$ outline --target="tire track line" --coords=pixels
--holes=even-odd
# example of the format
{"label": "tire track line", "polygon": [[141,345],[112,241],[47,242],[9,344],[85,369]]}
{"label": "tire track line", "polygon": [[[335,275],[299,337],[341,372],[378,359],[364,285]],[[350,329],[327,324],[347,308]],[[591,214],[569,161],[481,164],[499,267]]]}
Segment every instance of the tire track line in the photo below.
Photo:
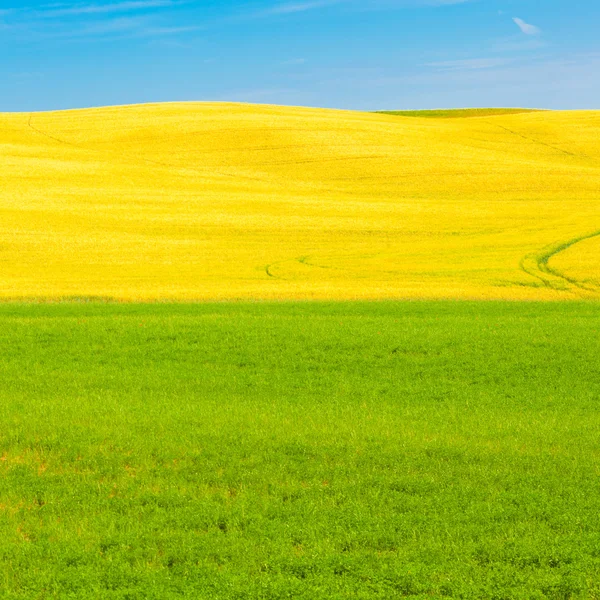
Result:
{"label": "tire track line", "polygon": [[554,150],[571,157],[579,158],[583,158],[591,160],[595,160],[593,158],[587,155],[583,154],[578,154],[564,149],[558,146],[553,145],[539,140],[535,138],[531,137],[519,132],[511,129],[505,126],[498,123],[492,122],[488,120],[487,122],[494,125],[499,128],[513,135],[521,138],[525,140]]}
{"label": "tire track line", "polygon": [[[206,167],[201,169],[197,168],[184,167],[162,162],[131,154],[119,153],[118,156],[127,162],[139,165],[141,162],[175,171],[180,175],[185,175],[190,172],[205,176],[217,175],[224,178],[248,180],[263,183],[274,183],[270,179],[254,177],[246,175],[226,173],[219,170]],[[92,148],[76,144],[52,135],[35,127],[32,122],[33,114],[29,114],[28,127],[35,132],[62,145],[65,145],[83,151],[105,156],[109,154],[107,150]]]}
{"label": "tire track line", "polygon": [[522,271],[538,279],[548,288],[564,291],[573,292],[570,286],[573,286],[583,291],[590,292],[594,292],[598,290],[599,286],[591,283],[583,282],[567,275],[549,265],[549,261],[554,257],[579,243],[596,237],[600,237],[600,230],[574,238],[564,242],[560,242],[549,245],[537,252],[531,253],[525,256],[520,262],[520,267]]}

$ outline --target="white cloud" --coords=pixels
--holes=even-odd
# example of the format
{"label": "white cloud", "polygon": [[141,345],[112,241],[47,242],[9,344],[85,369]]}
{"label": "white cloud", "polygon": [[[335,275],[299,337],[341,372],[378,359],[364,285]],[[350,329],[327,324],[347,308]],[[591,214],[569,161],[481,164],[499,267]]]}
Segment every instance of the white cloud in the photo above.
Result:
{"label": "white cloud", "polygon": [[140,35],[145,36],[164,36],[175,35],[185,33],[196,32],[202,30],[202,27],[198,26],[174,26],[170,27],[164,26],[155,26],[151,27],[147,27],[141,31],[140,30]]}
{"label": "white cloud", "polygon": [[513,19],[514,22],[520,29],[524,34],[533,36],[541,34],[541,30],[537,27],[533,25],[527,23],[523,20],[515,16]]}
{"label": "white cloud", "polygon": [[157,9],[182,5],[189,0],[123,0],[114,2],[45,4],[36,8],[26,7],[10,10],[11,15],[15,17],[9,26],[3,26],[0,13],[0,30],[9,27],[15,32],[20,32],[21,37],[29,39],[39,38],[76,39],[111,37],[155,37],[174,36],[200,30],[200,26],[168,23],[147,12]]}
{"label": "white cloud", "polygon": [[99,15],[140,11],[158,8],[173,7],[182,4],[188,0],[122,0],[117,2],[107,3],[67,3],[43,5],[38,7],[24,6],[20,8],[0,9],[0,18],[9,16],[25,18],[53,18],[75,16]]}
{"label": "white cloud", "polygon": [[100,21],[80,24],[77,27],[55,32],[53,37],[77,39],[78,38],[84,38],[113,36],[140,37],[154,37],[171,36],[200,30],[200,27],[192,26],[176,26],[172,27],[156,25],[146,17],[133,16],[131,17],[118,17]]}
{"label": "white cloud", "polygon": [[338,4],[345,0],[314,0],[314,1],[280,4],[273,6],[262,13],[266,15],[282,15],[298,13],[326,7],[331,5]]}
{"label": "white cloud", "polygon": [[100,36],[108,34],[121,33],[141,30],[146,26],[147,20],[139,17],[120,17],[117,18],[91,23],[81,27],[80,29],[70,30],[64,33],[67,37],[76,36]]}
{"label": "white cloud", "polygon": [[33,79],[43,78],[45,73],[39,72],[28,72],[26,71],[24,72],[13,73],[11,76],[13,79],[21,81]]}
{"label": "white cloud", "polygon": [[546,47],[548,44],[539,37],[532,37],[524,38],[516,33],[515,36],[512,36],[504,38],[499,38],[493,41],[490,46],[490,50],[494,52],[509,53],[519,53],[528,52],[541,49]]}
{"label": "white cloud", "polygon": [[59,17],[75,15],[84,15],[105,14],[136,11],[173,6],[176,4],[173,0],[124,0],[126,1],[106,4],[78,4],[63,6],[40,11],[39,14],[48,17]]}
{"label": "white cloud", "polygon": [[425,66],[438,69],[447,70],[475,70],[486,69],[503,66],[509,62],[508,60],[500,58],[482,58],[478,59],[467,59],[427,63]]}
{"label": "white cloud", "polygon": [[282,3],[274,5],[259,14],[262,16],[294,14],[328,7],[335,5],[344,5],[353,7],[363,11],[404,8],[412,6],[447,6],[461,4],[473,1],[471,0],[305,0],[294,2]]}
{"label": "white cloud", "polygon": [[423,3],[425,4],[435,6],[439,6],[452,5],[461,4],[472,1],[470,0],[427,0]]}

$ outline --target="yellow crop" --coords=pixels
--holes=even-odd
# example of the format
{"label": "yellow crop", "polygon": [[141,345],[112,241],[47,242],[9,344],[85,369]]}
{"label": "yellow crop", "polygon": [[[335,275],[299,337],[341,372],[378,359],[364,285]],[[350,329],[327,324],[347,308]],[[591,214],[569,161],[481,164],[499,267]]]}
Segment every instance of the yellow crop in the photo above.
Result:
{"label": "yellow crop", "polygon": [[559,299],[600,296],[600,112],[542,112],[447,119],[422,118],[326,110],[230,104],[181,103],[45,113],[0,115],[0,298],[109,297],[124,300],[184,299],[420,298]]}

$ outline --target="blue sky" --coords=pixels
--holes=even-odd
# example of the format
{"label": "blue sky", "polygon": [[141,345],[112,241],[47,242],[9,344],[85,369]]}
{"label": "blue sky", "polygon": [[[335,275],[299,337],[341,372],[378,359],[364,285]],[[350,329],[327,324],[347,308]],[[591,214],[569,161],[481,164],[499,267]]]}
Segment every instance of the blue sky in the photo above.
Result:
{"label": "blue sky", "polygon": [[63,0],[0,0],[0,111],[23,111],[175,100],[225,100],[370,110],[478,106],[528,106],[560,109],[600,108],[600,2],[596,0],[251,0]]}

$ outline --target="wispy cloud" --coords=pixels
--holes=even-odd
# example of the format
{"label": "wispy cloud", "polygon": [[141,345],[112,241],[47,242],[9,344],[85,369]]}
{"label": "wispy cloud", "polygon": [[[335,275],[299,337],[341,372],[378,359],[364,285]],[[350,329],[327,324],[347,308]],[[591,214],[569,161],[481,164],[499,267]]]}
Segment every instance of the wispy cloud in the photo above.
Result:
{"label": "wispy cloud", "polygon": [[426,63],[425,66],[443,70],[475,70],[488,69],[503,66],[510,62],[506,59],[498,58],[480,58],[476,59],[465,59],[446,61]]}
{"label": "wispy cloud", "polygon": [[370,0],[367,2],[363,0],[348,0],[348,4],[352,5],[354,9],[363,12],[369,12],[385,10],[387,11],[411,8],[451,7],[452,6],[471,3],[477,0]]}
{"label": "wispy cloud", "polygon": [[132,12],[156,8],[171,7],[181,3],[173,0],[126,0],[126,1],[104,4],[76,4],[49,8],[36,11],[36,15],[54,18],[58,17],[86,15],[97,15]]}
{"label": "wispy cloud", "polygon": [[433,6],[442,6],[449,5],[464,4],[473,0],[423,0],[422,4]]}
{"label": "wispy cloud", "polygon": [[17,8],[0,9],[0,19],[5,19],[15,22],[25,23],[35,21],[40,21],[45,19],[74,18],[98,18],[120,13],[124,14],[149,11],[179,6],[185,4],[189,0],[123,0],[119,2],[105,3],[70,3],[50,4],[38,6],[24,6]]}
{"label": "wispy cloud", "polygon": [[0,17],[6,17],[13,33],[24,39],[71,39],[75,40],[88,39],[134,37],[152,37],[171,36],[199,30],[200,26],[165,21],[162,10],[185,4],[189,0],[122,0],[117,2],[75,3],[47,4],[41,6],[7,10]]}
{"label": "wispy cloud", "polygon": [[199,26],[162,26],[143,16],[128,16],[101,20],[92,22],[78,23],[76,27],[54,29],[46,33],[48,37],[67,39],[76,39],[109,38],[136,37],[140,38],[173,36],[200,30]]}
{"label": "wispy cloud", "polygon": [[134,30],[138,30],[144,27],[146,20],[140,17],[122,17],[101,21],[89,24],[76,31],[70,31],[66,33],[70,35],[76,34],[81,36],[102,35],[116,33],[121,33]]}
{"label": "wispy cloud", "polygon": [[304,12],[316,9],[324,8],[333,5],[347,2],[347,0],[312,0],[314,1],[302,2],[298,2],[278,4],[266,9],[260,14],[267,15],[284,15]]}
{"label": "wispy cloud", "polygon": [[500,38],[492,42],[489,49],[493,52],[508,53],[518,53],[529,52],[541,49],[547,47],[547,42],[546,42],[538,36],[525,38],[516,33],[515,36],[511,36],[506,38]]}
{"label": "wispy cloud", "polygon": [[474,0],[367,0],[305,0],[300,1],[275,4],[258,13],[258,16],[285,15],[310,11],[325,8],[336,5],[343,5],[362,12],[367,11],[375,11],[385,9],[397,9],[409,7],[420,6],[424,7],[429,6],[446,6],[463,4]]}
{"label": "wispy cloud", "polygon": [[20,72],[11,74],[11,77],[16,80],[22,81],[26,80],[42,78],[44,77],[44,73],[40,72],[32,72],[24,71]]}
{"label": "wispy cloud", "polygon": [[540,35],[541,31],[536,25],[529,24],[522,19],[514,16],[513,20],[514,22],[524,34],[532,36]]}

